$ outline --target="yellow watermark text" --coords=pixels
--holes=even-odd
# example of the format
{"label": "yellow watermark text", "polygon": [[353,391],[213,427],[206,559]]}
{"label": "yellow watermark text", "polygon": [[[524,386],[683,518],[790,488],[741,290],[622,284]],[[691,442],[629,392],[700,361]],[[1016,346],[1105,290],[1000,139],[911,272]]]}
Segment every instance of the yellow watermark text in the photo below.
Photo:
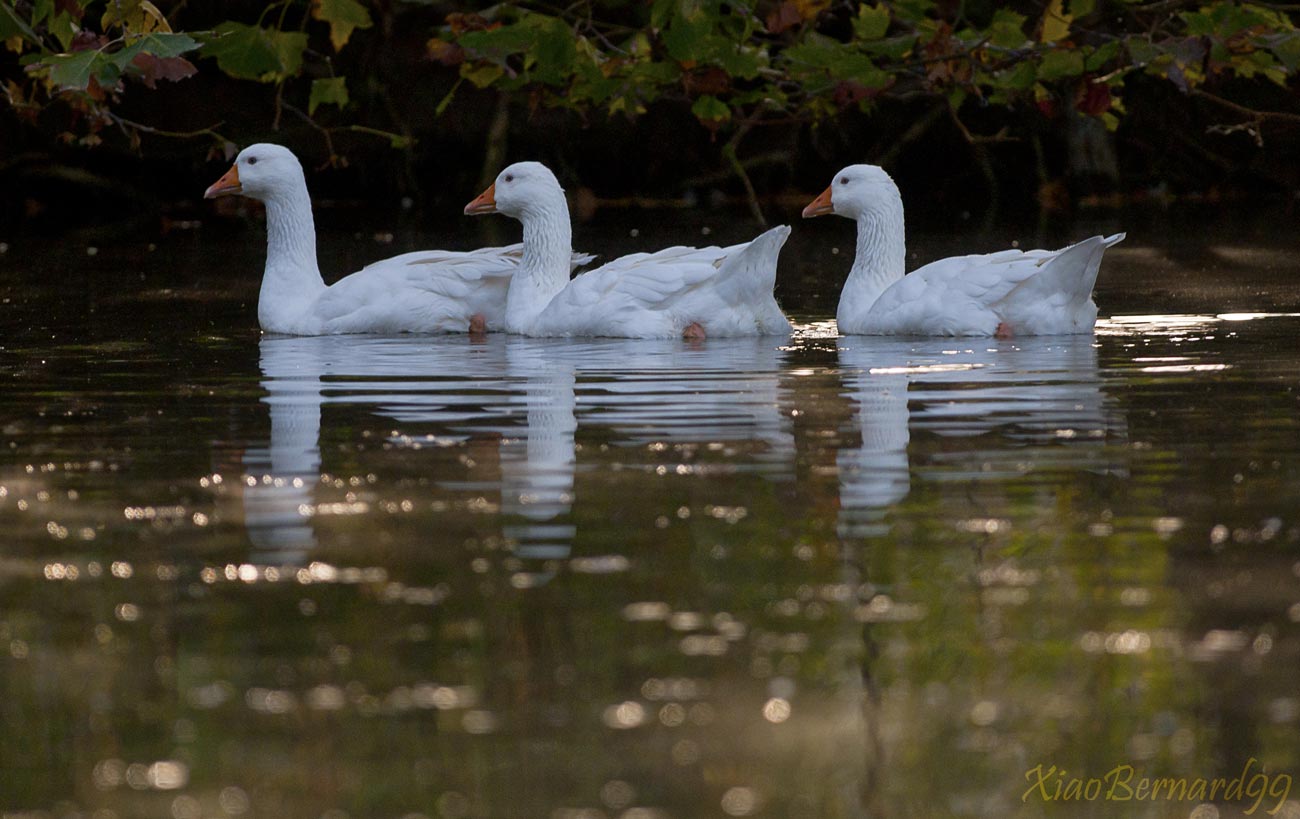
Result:
{"label": "yellow watermark text", "polygon": [[1245,807],[1244,815],[1251,816],[1263,805],[1268,816],[1276,815],[1289,797],[1292,785],[1291,774],[1270,773],[1252,757],[1245,764],[1236,778],[1152,777],[1142,775],[1130,764],[1119,764],[1099,776],[1090,777],[1072,776],[1065,769],[1039,764],[1027,771],[1025,777],[1030,786],[1022,794],[1022,802],[1037,800],[1045,802],[1132,802],[1181,801],[1239,803]]}

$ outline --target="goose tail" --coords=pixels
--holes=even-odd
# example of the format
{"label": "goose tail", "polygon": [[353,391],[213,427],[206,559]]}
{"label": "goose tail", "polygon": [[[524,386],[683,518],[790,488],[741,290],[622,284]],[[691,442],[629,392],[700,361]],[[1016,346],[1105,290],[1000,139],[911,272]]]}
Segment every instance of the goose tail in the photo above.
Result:
{"label": "goose tail", "polygon": [[1042,270],[1015,288],[1008,296],[1008,301],[1026,296],[1041,298],[1057,298],[1064,296],[1077,303],[1089,299],[1096,282],[1103,254],[1106,248],[1123,238],[1122,234],[1110,237],[1095,236],[1065,248],[1042,264]]}
{"label": "goose tail", "polygon": [[1122,233],[1107,237],[1095,236],[1063,249],[1040,263],[1042,269],[1015,287],[1002,299],[997,311],[1013,332],[1036,334],[1091,332],[1097,309],[1091,299],[1105,249],[1125,239]]}
{"label": "goose tail", "polygon": [[756,293],[766,292],[769,296],[774,288],[779,254],[791,231],[790,226],[782,225],[767,230],[745,245],[737,252],[726,256],[715,262],[719,268],[717,279],[719,290],[742,302]]}

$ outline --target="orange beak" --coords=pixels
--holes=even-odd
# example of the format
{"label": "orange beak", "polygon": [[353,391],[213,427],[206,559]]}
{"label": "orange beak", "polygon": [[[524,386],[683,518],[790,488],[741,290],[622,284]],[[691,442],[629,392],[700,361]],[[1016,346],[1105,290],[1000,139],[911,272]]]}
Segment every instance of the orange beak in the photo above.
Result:
{"label": "orange beak", "polygon": [[212,199],[223,196],[242,193],[242,188],[239,178],[237,166],[234,165],[216,182],[206,189],[204,199]]}
{"label": "orange beak", "polygon": [[464,210],[465,215],[475,215],[496,213],[497,209],[495,199],[495,182],[481,194],[467,205]]}
{"label": "orange beak", "polygon": [[828,186],[828,188],[809,204],[802,212],[803,218],[810,218],[833,213],[832,194],[832,188]]}

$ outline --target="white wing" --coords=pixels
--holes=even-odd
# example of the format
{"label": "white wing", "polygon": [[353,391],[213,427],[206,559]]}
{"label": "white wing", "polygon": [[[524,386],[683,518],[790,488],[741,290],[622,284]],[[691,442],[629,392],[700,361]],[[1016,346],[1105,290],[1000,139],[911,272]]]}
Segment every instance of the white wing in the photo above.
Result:
{"label": "white wing", "polygon": [[466,252],[444,251],[418,251],[375,262],[331,285],[315,304],[314,312],[325,333],[466,332],[472,316],[482,314],[490,328],[501,326],[508,284],[522,257],[521,245],[503,248],[487,248]]}
{"label": "white wing", "polygon": [[1096,311],[1090,297],[1103,250],[1124,238],[1120,235],[1104,239],[1096,237],[1060,250],[1013,250],[943,259],[921,267],[886,289],[867,312],[866,319],[871,332],[928,335],[993,335],[1003,325],[1014,334],[1044,334],[1089,331]]}
{"label": "white wing", "polygon": [[620,258],[576,277],[547,305],[532,330],[537,335],[590,335],[636,337],[676,337],[690,323],[700,323],[708,336],[754,335],[787,332],[790,327],[771,296],[777,256],[790,228],[780,226],[750,242],[723,248],[674,247],[652,253],[640,253]]}
{"label": "white wing", "polygon": [[[523,258],[522,244],[465,251],[424,250],[407,253],[373,263],[331,285],[314,304],[310,318],[319,333],[370,333],[375,334],[465,332],[474,316],[482,315],[489,329],[499,329],[503,325],[506,296],[510,280]],[[593,256],[574,253],[572,266],[589,262]]]}
{"label": "white wing", "polygon": [[[483,276],[512,275],[522,259],[524,245],[518,243],[505,247],[484,248],[468,251],[423,250],[411,252],[375,262],[363,268],[361,272],[374,268],[401,265],[438,268],[446,266],[462,266],[476,268]],[[594,261],[594,255],[574,252],[571,261],[571,270]]]}

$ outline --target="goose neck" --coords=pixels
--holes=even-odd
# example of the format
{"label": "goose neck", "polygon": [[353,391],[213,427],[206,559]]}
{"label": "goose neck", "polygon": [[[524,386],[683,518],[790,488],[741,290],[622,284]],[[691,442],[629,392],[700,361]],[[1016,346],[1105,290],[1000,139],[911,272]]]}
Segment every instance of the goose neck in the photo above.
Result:
{"label": "goose neck", "polygon": [[900,207],[865,212],[857,218],[856,248],[854,262],[844,288],[841,301],[851,300],[861,309],[868,307],[891,285],[902,278],[905,272],[906,258],[905,229]]}
{"label": "goose neck", "polygon": [[572,232],[566,203],[561,193],[557,200],[536,203],[520,216],[523,226],[523,257],[519,269],[512,278],[507,297],[506,326],[509,331],[521,333],[568,283],[572,250]]}
{"label": "goose neck", "polygon": [[306,310],[326,287],[319,271],[315,244],[316,239],[310,199],[304,183],[300,188],[264,198],[267,216],[267,260],[259,300],[259,316],[263,329],[273,332],[288,332],[292,330],[284,325]]}

